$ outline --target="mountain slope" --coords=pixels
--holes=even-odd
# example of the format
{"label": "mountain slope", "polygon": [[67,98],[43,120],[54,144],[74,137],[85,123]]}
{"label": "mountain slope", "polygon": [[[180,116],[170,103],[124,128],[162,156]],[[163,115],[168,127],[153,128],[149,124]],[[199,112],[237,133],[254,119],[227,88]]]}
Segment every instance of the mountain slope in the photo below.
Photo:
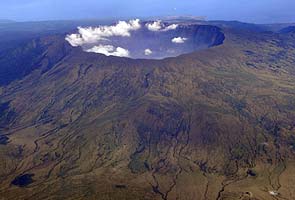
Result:
{"label": "mountain slope", "polygon": [[72,48],[60,37],[46,37],[38,41],[43,56],[38,61],[39,66],[21,79],[1,88],[0,121],[0,136],[7,139],[0,146],[0,156],[2,161],[0,165],[0,195],[6,199],[203,199],[293,199],[295,177],[289,175],[295,173],[294,159],[295,141],[295,101],[294,60],[295,56],[294,35],[284,34],[246,32],[240,30],[224,29],[225,41],[223,45],[198,52],[162,60],[134,60],[126,58],[108,57],[99,54],[85,53],[79,48]]}

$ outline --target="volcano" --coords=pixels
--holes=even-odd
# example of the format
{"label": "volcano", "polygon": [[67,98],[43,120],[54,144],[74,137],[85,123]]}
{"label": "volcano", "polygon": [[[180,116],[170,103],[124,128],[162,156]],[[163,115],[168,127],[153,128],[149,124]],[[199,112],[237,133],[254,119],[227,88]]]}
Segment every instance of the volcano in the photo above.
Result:
{"label": "volcano", "polygon": [[[53,33],[42,29],[34,39],[21,32],[17,42],[0,42],[5,45],[0,50],[0,200],[28,199],[37,200],[50,199],[173,200],[177,199],[202,200],[241,200],[294,199],[295,183],[295,70],[295,37],[293,31],[279,31],[291,25],[256,25],[237,22],[211,21],[178,22],[174,19],[173,23],[156,21],[121,23],[119,32],[115,25],[87,26],[76,31],[76,25],[69,28],[56,28]],[[15,26],[25,27],[25,23],[11,26],[15,32]],[[122,57],[123,49],[130,52]]]}

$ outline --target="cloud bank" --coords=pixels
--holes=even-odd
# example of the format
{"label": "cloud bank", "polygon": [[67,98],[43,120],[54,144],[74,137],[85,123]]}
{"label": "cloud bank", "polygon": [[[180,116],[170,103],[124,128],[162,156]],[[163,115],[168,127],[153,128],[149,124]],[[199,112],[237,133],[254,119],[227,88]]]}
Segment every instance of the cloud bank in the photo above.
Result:
{"label": "cloud bank", "polygon": [[134,19],[136,20],[131,20],[127,22],[125,21],[119,21],[116,25],[110,26],[101,26],[93,28],[94,27],[81,28],[83,27],[78,27],[78,33],[76,34],[71,34],[66,36],[66,40],[74,47],[79,46],[86,44],[96,43],[102,40],[108,40],[108,38],[113,36],[130,37],[131,35],[131,31],[133,31],[137,30],[141,28],[140,20],[138,19]]}
{"label": "cloud bank", "polygon": [[184,43],[187,39],[188,38],[180,37],[176,37],[171,40],[173,43],[180,44]]}

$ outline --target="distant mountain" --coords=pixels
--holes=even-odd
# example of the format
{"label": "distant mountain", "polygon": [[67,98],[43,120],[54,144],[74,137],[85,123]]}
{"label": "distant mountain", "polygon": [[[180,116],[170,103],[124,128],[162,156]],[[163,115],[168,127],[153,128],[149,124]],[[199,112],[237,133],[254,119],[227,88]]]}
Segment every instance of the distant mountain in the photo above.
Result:
{"label": "distant mountain", "polygon": [[16,21],[4,19],[0,19],[0,24],[5,23],[14,23]]}
{"label": "distant mountain", "polygon": [[167,22],[174,23],[180,23],[178,22],[187,23],[194,23],[202,21],[205,21],[206,18],[202,16],[179,16],[175,15],[177,16],[171,16],[157,17],[153,18],[154,20],[159,19],[160,19]]}
{"label": "distant mountain", "polygon": [[257,25],[246,25],[235,22],[215,22],[225,37],[222,44],[176,57],[157,60],[123,58],[85,52],[79,47],[71,47],[64,39],[64,33],[43,35],[15,47],[10,47],[8,51],[2,51],[0,63],[0,77],[10,79],[1,82],[0,91],[0,197],[4,199],[112,199],[136,199],[155,200],[194,199],[223,200],[235,199],[252,200],[277,199],[294,199],[295,163],[295,35],[253,30]]}

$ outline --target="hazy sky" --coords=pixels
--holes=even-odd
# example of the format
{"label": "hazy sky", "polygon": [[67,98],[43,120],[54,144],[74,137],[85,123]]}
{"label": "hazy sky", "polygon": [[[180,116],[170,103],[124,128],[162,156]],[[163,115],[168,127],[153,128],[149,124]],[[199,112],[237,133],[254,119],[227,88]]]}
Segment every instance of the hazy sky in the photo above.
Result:
{"label": "hazy sky", "polygon": [[0,4],[0,19],[11,19],[20,21],[37,20],[75,19],[92,18],[109,18],[132,17],[162,16],[171,15],[188,15],[205,16],[209,20],[217,19],[230,20],[238,20],[248,22],[264,23],[283,22],[295,22],[295,0],[2,0]]}

